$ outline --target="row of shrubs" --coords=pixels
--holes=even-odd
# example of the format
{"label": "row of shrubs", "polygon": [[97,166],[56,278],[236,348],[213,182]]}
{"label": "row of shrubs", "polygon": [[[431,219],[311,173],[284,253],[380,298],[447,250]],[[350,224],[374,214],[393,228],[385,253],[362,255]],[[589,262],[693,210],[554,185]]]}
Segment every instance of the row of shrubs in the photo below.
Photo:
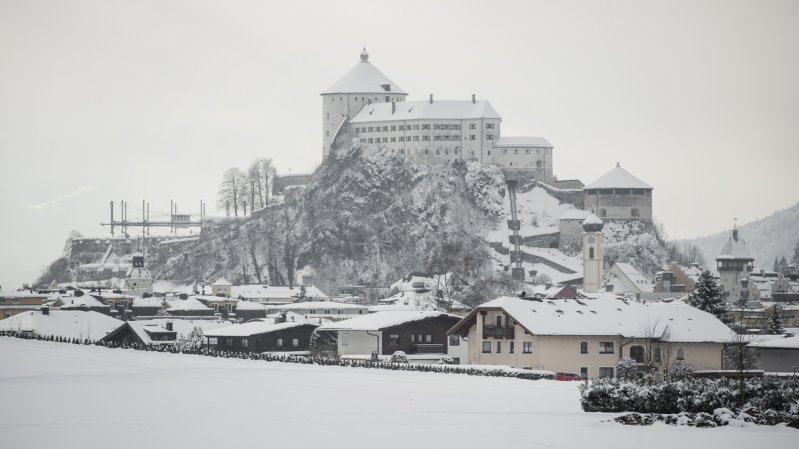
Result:
{"label": "row of shrubs", "polygon": [[757,378],[749,378],[744,380],[723,378],[719,379],[694,378],[658,383],[653,383],[645,379],[633,380],[611,379],[602,379],[580,386],[581,404],[584,411],[591,412],[627,412],[672,414],[682,412],[697,413],[701,412],[710,413],[720,408],[738,411],[748,408],[753,408],[783,412],[794,412],[799,401],[799,377],[783,377],[765,376]]}
{"label": "row of shrubs", "polygon": [[9,336],[18,338],[100,346],[110,348],[115,348],[139,350],[154,352],[189,354],[222,358],[229,358],[315,365],[353,367],[392,370],[462,374],[476,376],[503,377],[525,379],[530,380],[553,379],[552,373],[518,370],[492,369],[484,369],[458,365],[438,364],[414,364],[370,359],[366,360],[352,360],[327,357],[313,357],[287,354],[257,353],[213,350],[202,347],[179,347],[175,345],[154,345],[120,344],[110,342],[49,336],[45,337],[29,333],[11,332],[0,332],[0,336]]}

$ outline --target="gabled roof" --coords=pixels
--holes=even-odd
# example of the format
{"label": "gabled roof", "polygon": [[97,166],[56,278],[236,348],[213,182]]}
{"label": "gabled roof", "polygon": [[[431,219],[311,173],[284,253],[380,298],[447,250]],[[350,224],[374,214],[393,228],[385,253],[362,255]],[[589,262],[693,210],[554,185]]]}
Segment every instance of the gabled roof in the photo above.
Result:
{"label": "gabled roof", "polygon": [[749,343],[749,346],[759,347],[759,348],[782,349],[799,349],[799,336],[791,336],[793,337],[775,338],[762,341],[756,341]]}
{"label": "gabled roof", "polygon": [[440,317],[447,317],[459,319],[460,317],[442,312],[432,311],[383,311],[346,320],[326,324],[318,328],[319,330],[330,331],[374,331],[425,319]]}
{"label": "gabled roof", "polygon": [[271,310],[308,310],[315,309],[313,310],[336,309],[360,309],[367,310],[368,306],[357,304],[336,302],[334,301],[312,301],[306,302],[291,303],[267,307]]}
{"label": "gabled roof", "polygon": [[544,138],[540,137],[514,136],[509,136],[505,137],[500,137],[494,141],[494,147],[526,147],[553,148],[553,145]]}
{"label": "gabled roof", "polygon": [[559,299],[527,300],[510,297],[502,297],[479,306],[448,332],[452,334],[466,332],[474,323],[476,314],[483,310],[500,309],[513,318],[515,322],[533,334],[552,336],[559,335],[622,336],[626,338],[652,338],[673,342],[709,342],[722,343],[732,341],[732,331],[714,316],[679,301],[674,303],[625,301],[612,294],[604,293],[593,299]]}
{"label": "gabled roof", "polygon": [[623,168],[618,165],[595,181],[589,184],[584,187],[585,190],[596,189],[624,188],[637,189],[652,189],[654,188],[633,175]]}
{"label": "gabled roof", "polygon": [[46,336],[50,335],[71,338],[98,340],[123,323],[123,322],[98,312],[91,311],[57,310],[50,309],[48,316],[38,311],[25,312],[0,321],[0,331],[10,331],[33,332],[39,335]]}
{"label": "gabled roof", "polygon": [[213,310],[195,298],[189,298],[185,300],[177,299],[166,299],[165,302],[168,307],[167,308],[168,311],[208,311]]}
{"label": "gabled roof", "polygon": [[[285,286],[273,286],[265,284],[245,284],[231,287],[231,297],[244,299],[257,300],[268,302],[281,301],[288,302],[299,296],[301,292],[301,287],[296,286],[292,288]],[[312,286],[305,286],[305,294],[307,298],[326,299],[329,297],[316,287]]]}
{"label": "gabled roof", "polygon": [[215,281],[215,282],[210,285],[212,286],[232,286],[232,284],[224,278],[222,277],[221,277]]}
{"label": "gabled roof", "polygon": [[502,119],[487,100],[474,101],[468,100],[437,100],[432,103],[428,101],[415,101],[391,103],[375,103],[364,106],[358,114],[350,120],[351,124],[403,120],[418,120],[427,119],[450,120],[475,119],[485,118],[492,119]]}
{"label": "gabled roof", "polygon": [[754,259],[748,249],[744,240],[740,237],[737,229],[733,229],[728,239],[722,247],[719,254],[716,258],[718,260],[737,260],[735,259],[754,261]]}
{"label": "gabled roof", "polygon": [[387,77],[378,69],[368,61],[368,54],[364,51],[361,56],[361,61],[354,66],[351,70],[335,83],[327,89],[322,92],[321,95],[331,94],[348,93],[381,94],[393,94],[406,95],[408,94]]}
{"label": "gabled roof", "polygon": [[244,337],[259,334],[264,334],[301,326],[311,326],[316,327],[319,325],[314,321],[306,321],[289,321],[281,323],[275,323],[263,321],[252,321],[245,323],[228,326],[204,332],[204,337]]}

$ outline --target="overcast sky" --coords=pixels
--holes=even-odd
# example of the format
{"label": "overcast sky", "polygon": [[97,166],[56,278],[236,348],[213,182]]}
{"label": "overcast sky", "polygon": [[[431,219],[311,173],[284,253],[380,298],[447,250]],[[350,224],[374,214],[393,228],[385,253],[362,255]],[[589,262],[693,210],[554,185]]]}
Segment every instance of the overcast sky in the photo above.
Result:
{"label": "overcast sky", "polygon": [[281,173],[311,171],[321,162],[321,101],[319,94],[356,64],[364,41],[374,64],[414,98],[468,99],[472,93],[489,100],[503,117],[502,134],[545,136],[554,146],[554,173],[561,179],[577,178],[590,183],[618,163],[654,187],[654,214],[672,238],[702,236],[730,227],[734,217],[746,223],[799,202],[799,2],[791,1],[491,1],[314,2],[214,1],[56,1],[0,0],[0,222],[0,284],[5,290],[35,278],[61,251],[70,229],[92,236],[108,235],[98,224],[108,218],[108,201],[130,200],[130,217],[144,198],[152,203],[151,215],[168,212],[170,199],[176,200],[180,211],[197,212],[201,198],[212,212],[222,171],[235,165],[244,168],[256,157],[272,157]]}

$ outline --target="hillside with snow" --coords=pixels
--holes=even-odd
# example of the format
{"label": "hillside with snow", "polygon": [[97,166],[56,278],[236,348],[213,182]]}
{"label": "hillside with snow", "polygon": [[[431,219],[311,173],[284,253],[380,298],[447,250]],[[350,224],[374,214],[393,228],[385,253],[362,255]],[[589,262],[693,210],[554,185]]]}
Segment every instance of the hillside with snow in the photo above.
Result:
{"label": "hillside with snow", "polygon": [[[799,241],[799,202],[792,207],[778,211],[764,218],[739,226],[741,236],[744,240],[750,253],[755,259],[755,267],[771,270],[775,258],[782,258],[791,259],[795,247]],[[715,259],[729,236],[729,230],[725,230],[716,234],[699,238],[684,240],[684,242],[698,246],[703,253],[707,262],[710,267],[715,266]]]}

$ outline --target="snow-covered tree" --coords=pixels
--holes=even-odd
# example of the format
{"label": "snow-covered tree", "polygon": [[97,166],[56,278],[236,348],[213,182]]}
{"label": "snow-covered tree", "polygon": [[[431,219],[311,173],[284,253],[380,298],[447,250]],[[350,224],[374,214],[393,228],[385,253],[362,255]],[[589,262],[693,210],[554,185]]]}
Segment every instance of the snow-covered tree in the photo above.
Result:
{"label": "snow-covered tree", "polygon": [[673,381],[683,380],[689,378],[693,376],[693,368],[682,360],[679,360],[670,368],[669,373],[669,379]]}
{"label": "snow-covered tree", "polygon": [[408,363],[407,354],[403,351],[396,351],[392,354],[391,359],[391,363]]}
{"label": "snow-covered tree", "polygon": [[187,335],[180,335],[176,343],[176,348],[180,351],[187,351],[196,350],[202,348],[204,342],[203,337],[203,330],[199,327],[194,327],[192,331]]}
{"label": "snow-covered tree", "polygon": [[637,376],[638,370],[637,362],[633,359],[629,357],[622,357],[617,363],[617,377],[623,379],[633,379]]}
{"label": "snow-covered tree", "polygon": [[765,333],[770,334],[776,335],[785,333],[783,318],[783,312],[782,308],[779,304],[775,304],[770,308],[767,319],[765,329]]}
{"label": "snow-covered tree", "polygon": [[223,179],[218,192],[218,207],[227,209],[232,208],[235,216],[238,216],[239,210],[246,198],[243,194],[247,187],[246,175],[239,169],[234,167],[225,171],[223,175]]}
{"label": "snow-covered tree", "polygon": [[688,303],[692,306],[712,314],[727,325],[734,321],[727,306],[727,298],[729,294],[717,281],[708,270],[704,270],[700,275],[693,292],[688,295]]}

